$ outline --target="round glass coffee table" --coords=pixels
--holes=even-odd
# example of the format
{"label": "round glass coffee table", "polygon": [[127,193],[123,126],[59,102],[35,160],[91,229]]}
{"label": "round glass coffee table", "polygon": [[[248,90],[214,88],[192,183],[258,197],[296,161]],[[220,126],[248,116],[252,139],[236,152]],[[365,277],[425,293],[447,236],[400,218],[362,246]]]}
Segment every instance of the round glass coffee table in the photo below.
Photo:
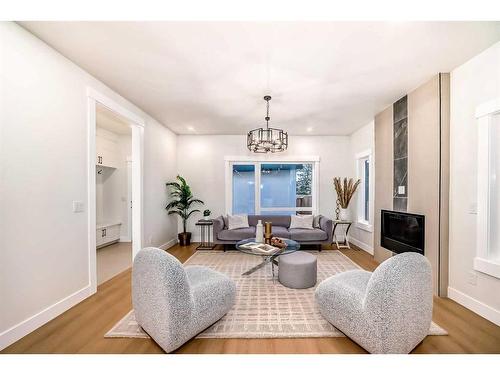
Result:
{"label": "round glass coffee table", "polygon": [[266,264],[271,263],[272,273],[274,279],[274,265],[278,265],[277,258],[281,255],[292,253],[300,249],[300,244],[294,240],[281,238],[287,245],[287,246],[270,255],[264,254],[241,246],[255,241],[255,238],[248,239],[242,240],[236,243],[236,249],[244,253],[263,257],[263,261],[259,264],[246,271],[242,275],[247,275],[251,274],[261,268],[265,266]]}

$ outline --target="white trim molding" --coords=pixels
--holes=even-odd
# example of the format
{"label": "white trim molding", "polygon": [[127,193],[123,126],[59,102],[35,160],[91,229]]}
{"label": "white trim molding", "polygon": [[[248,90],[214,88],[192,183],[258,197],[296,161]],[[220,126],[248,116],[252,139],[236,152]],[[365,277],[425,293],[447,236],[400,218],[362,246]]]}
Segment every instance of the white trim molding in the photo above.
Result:
{"label": "white trim molding", "polygon": [[448,297],[458,303],[497,325],[500,326],[500,311],[477,300],[467,295],[466,294],[451,287],[448,287]]}
{"label": "white trim molding", "polygon": [[476,107],[475,116],[478,119],[482,117],[491,115],[500,112],[500,98],[497,98],[484,103],[483,103]]}
{"label": "white trim molding", "polygon": [[473,268],[478,271],[489,275],[498,278],[500,278],[500,263],[490,259],[486,259],[478,257],[474,258]]}
{"label": "white trim molding", "polygon": [[159,246],[159,248],[163,250],[167,250],[178,243],[178,240],[175,238],[174,238]]}
{"label": "white trim molding", "polygon": [[374,252],[373,247],[350,236],[349,237],[349,242],[353,244],[363,250],[370,254],[370,255],[374,255]]}
{"label": "white trim molding", "polygon": [[356,227],[367,232],[373,233],[373,225],[367,222],[359,221],[359,218],[358,220],[355,224]]}
{"label": "white trim molding", "polygon": [[0,350],[3,349],[22,338],[53,319],[71,308],[93,294],[91,286],[89,285],[82,289],[64,298],[34,315],[0,333]]}
{"label": "white trim molding", "polygon": [[500,125],[498,119],[495,123],[494,116],[500,116],[500,97],[480,105],[476,108],[476,114],[478,129],[477,181],[477,216],[476,229],[477,233],[476,244],[476,256],[473,263],[473,268],[478,271],[500,279],[500,265],[496,258],[498,256],[491,253],[491,247],[490,240],[492,231],[496,231],[498,228],[493,227],[490,219],[492,202],[491,193],[497,188],[495,180],[491,178],[492,172],[496,174],[496,169],[493,172],[492,169],[497,168],[491,151],[498,146],[492,144],[492,127]]}
{"label": "white trim molding", "polygon": [[364,158],[371,157],[372,153],[372,149],[370,148],[355,154],[355,158],[358,159]]}
{"label": "white trim molding", "polygon": [[96,250],[96,209],[95,205],[96,199],[96,180],[95,176],[96,166],[96,118],[97,104],[102,105],[110,110],[126,119],[132,130],[132,179],[131,183],[132,187],[132,251],[133,259],[142,247],[143,242],[143,179],[143,144],[145,120],[138,115],[124,107],[114,100],[110,98],[91,87],[87,87],[87,134],[88,190],[88,241],[89,263],[89,284],[93,295],[97,290]]}
{"label": "white trim molding", "polygon": [[[254,192],[255,202],[255,214],[264,214],[268,211],[289,211],[310,209],[315,216],[319,211],[319,166],[320,156],[278,156],[256,155],[254,156],[224,156],[225,170],[225,214],[232,214],[232,204],[233,182],[232,175],[233,165],[253,165],[255,168]],[[260,206],[261,166],[264,163],[281,163],[285,164],[302,163],[313,164],[312,179],[312,207],[277,207],[263,208]]]}
{"label": "white trim molding", "polygon": [[[372,150],[371,148],[355,154],[356,166],[356,177],[362,181],[356,195],[356,215],[355,226],[360,229],[369,232],[373,232],[374,210],[374,198],[373,158]],[[369,221],[365,220],[362,214],[364,212],[365,192],[365,184],[366,182],[363,177],[364,174],[360,167],[360,161],[367,158],[369,165],[369,177],[368,206],[369,213],[368,211]]]}
{"label": "white trim molding", "polygon": [[91,290],[91,295],[97,292],[97,277],[96,266],[97,268],[96,251],[92,250],[96,248],[96,168],[96,101],[90,94],[87,99],[87,157],[88,168],[87,175],[88,188],[87,193],[87,203],[88,249],[89,262],[88,267],[89,283]]}
{"label": "white trim molding", "polygon": [[133,112],[122,106],[112,99],[91,87],[87,87],[87,96],[95,100],[108,109],[121,115],[134,123],[134,125],[138,125],[144,127],[145,123],[144,119]]}
{"label": "white trim molding", "polygon": [[263,155],[241,156],[225,156],[224,159],[225,161],[236,162],[288,162],[320,162],[320,157],[316,155],[302,156],[284,156],[286,155],[281,156],[278,154],[271,155],[267,154],[261,154]]}

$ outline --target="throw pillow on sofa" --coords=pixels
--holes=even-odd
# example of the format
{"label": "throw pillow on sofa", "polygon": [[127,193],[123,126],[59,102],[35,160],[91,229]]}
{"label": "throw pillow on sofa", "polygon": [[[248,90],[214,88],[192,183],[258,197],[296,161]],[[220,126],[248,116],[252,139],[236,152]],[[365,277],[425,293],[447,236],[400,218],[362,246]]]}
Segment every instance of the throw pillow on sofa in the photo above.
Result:
{"label": "throw pillow on sofa", "polygon": [[227,215],[228,225],[228,229],[231,230],[236,229],[247,228],[249,227],[248,220],[248,216],[246,215]]}
{"label": "throw pillow on sofa", "polygon": [[291,220],[290,229],[313,229],[313,219],[314,219],[313,215],[291,215]]}
{"label": "throw pillow on sofa", "polygon": [[320,215],[316,215],[315,217],[314,215],[313,222],[313,228],[317,228],[319,229],[321,228],[320,223]]}

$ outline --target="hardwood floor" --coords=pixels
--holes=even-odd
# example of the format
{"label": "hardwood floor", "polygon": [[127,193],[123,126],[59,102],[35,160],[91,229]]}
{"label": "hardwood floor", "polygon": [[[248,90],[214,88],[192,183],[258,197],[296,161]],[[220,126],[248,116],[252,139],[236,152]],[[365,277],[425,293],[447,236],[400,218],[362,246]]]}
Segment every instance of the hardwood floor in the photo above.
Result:
{"label": "hardwood floor", "polygon": [[132,264],[132,242],[119,242],[96,250],[97,280],[98,285],[100,285],[122,272],[130,268]]}
{"label": "hardwood floor", "polygon": [[[98,287],[97,293],[2,351],[1,353],[162,353],[161,348],[150,339],[112,338],[104,339],[104,334],[131,309],[131,293],[130,289],[131,273],[129,269]],[[433,317],[434,321],[449,332],[449,336],[428,336],[412,353],[500,353],[500,328],[451,300],[435,297]],[[363,353],[364,350],[348,338],[304,338],[290,339],[193,339],[178,349],[176,353]],[[346,250],[342,252],[366,270],[373,270],[378,265],[368,253],[358,250]],[[175,246],[168,251],[184,263],[195,251],[196,244],[189,247]]]}

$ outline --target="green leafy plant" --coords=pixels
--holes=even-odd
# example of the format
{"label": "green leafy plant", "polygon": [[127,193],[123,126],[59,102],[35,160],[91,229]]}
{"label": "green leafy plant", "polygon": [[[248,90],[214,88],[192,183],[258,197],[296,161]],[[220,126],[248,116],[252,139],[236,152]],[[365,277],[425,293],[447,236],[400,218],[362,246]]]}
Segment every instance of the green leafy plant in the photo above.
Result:
{"label": "green leafy plant", "polygon": [[312,164],[303,164],[301,169],[297,169],[296,176],[296,194],[303,195],[312,195]]}
{"label": "green leafy plant", "polygon": [[183,233],[186,233],[188,219],[194,212],[200,212],[200,210],[190,208],[195,204],[204,204],[204,202],[193,197],[189,186],[184,178],[178,175],[176,182],[170,182],[166,183],[167,188],[170,188],[170,195],[172,199],[166,207],[169,215],[175,214],[181,217],[183,224]]}
{"label": "green leafy plant", "polygon": [[203,211],[203,216],[206,217],[210,216],[211,212],[209,209],[207,209]]}

